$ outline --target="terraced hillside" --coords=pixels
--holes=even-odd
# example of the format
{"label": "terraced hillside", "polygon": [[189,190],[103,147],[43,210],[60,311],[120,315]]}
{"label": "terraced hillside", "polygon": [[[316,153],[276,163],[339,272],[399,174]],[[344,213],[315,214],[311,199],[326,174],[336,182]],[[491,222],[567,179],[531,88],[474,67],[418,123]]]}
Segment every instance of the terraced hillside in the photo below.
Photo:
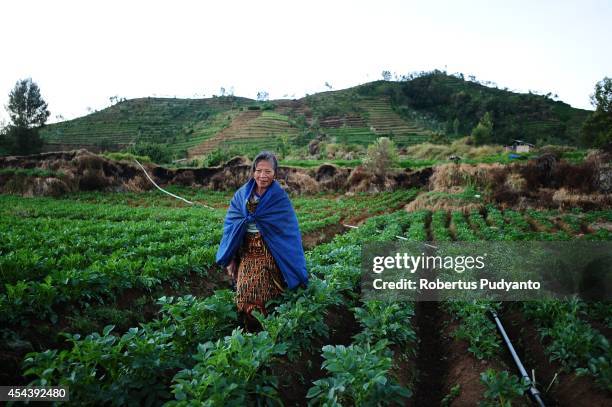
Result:
{"label": "terraced hillside", "polygon": [[[358,87],[345,90],[326,92],[309,96],[298,101],[307,104],[309,116],[304,115],[310,125],[318,124],[324,133],[334,137],[340,142],[366,145],[372,143],[377,137],[384,136],[390,137],[400,146],[413,144],[425,141],[431,136],[433,128],[428,125],[421,124],[409,117],[402,117],[396,111],[390,97],[384,92],[378,92],[374,95],[362,95]],[[300,108],[294,107],[294,114],[297,115]]]}
{"label": "terraced hillside", "polygon": [[[246,110],[238,114],[229,126],[199,145],[188,150],[188,157],[202,156],[219,147],[254,145],[260,148],[275,148],[279,135],[287,135],[290,139],[298,135],[300,131],[297,125],[291,122],[289,116],[295,119],[302,115],[305,126],[313,126],[316,121],[324,134],[335,137],[340,142],[368,145],[381,136],[390,136],[400,145],[407,145],[425,141],[431,135],[431,131],[399,116],[393,109],[389,98],[364,98],[349,94],[351,106],[348,110],[340,99],[346,99],[348,93],[344,91],[334,93],[328,92],[317,99],[307,98],[294,101],[285,101],[273,102],[275,106],[273,111]],[[331,105],[328,109],[317,109],[324,104]]]}
{"label": "terraced hillside", "polygon": [[247,103],[248,99],[233,97],[218,97],[220,98],[197,99],[140,98],[121,102],[98,112],[72,120],[49,125],[42,129],[41,134],[48,145],[75,146],[73,147],[102,146],[112,148],[122,147],[136,142],[145,141],[159,143],[169,143],[175,150],[184,149],[196,145],[211,137],[228,125],[236,114],[239,107]]}
{"label": "terraced hillside", "polygon": [[304,116],[310,125],[312,119],[313,113],[310,107],[305,103],[304,98],[297,100],[288,100],[284,99],[276,100],[273,102],[275,106],[275,111],[281,114],[295,117],[300,116]]}
{"label": "terraced hillside", "polygon": [[41,133],[47,143],[46,150],[76,148],[117,150],[128,145],[145,141],[166,144],[179,156],[195,157],[204,155],[217,148],[236,146],[247,148],[277,148],[280,136],[287,136],[290,143],[301,135],[301,143],[321,133],[334,137],[341,143],[369,144],[382,135],[390,137],[401,147],[427,141],[432,133],[445,133],[452,136],[468,135],[486,111],[492,114],[494,125],[493,142],[502,143],[515,138],[536,142],[574,143],[578,140],[581,126],[589,113],[543,95],[521,94],[487,86],[435,71],[400,82],[378,81],[343,90],[323,92],[295,100],[278,100],[262,102],[232,96],[216,97],[205,99],[178,99],[144,98],[125,101],[98,112],[76,119],[46,126]]}
{"label": "terraced hillside", "polygon": [[265,148],[274,149],[277,144],[277,137],[283,135],[290,137],[295,137],[298,132],[297,128],[290,126],[288,117],[272,111],[246,110],[238,114],[228,127],[219,132],[215,136],[188,150],[188,157],[192,157],[204,155],[219,147],[225,147],[247,145],[256,145],[260,148]]}
{"label": "terraced hillside", "polygon": [[431,131],[418,125],[414,122],[403,118],[392,109],[391,101],[387,98],[367,98],[360,102],[360,104],[366,113],[368,118],[368,124],[376,136],[390,136],[398,145],[407,145],[421,143],[427,141],[431,135]]}

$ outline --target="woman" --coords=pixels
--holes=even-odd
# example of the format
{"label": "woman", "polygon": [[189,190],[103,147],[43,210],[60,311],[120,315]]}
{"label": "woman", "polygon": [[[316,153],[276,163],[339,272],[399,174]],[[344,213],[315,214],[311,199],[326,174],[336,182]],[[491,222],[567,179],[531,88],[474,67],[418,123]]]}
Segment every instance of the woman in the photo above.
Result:
{"label": "woman", "polygon": [[266,316],[265,303],[278,296],[287,288],[291,289],[308,284],[308,278],[300,232],[296,216],[288,196],[275,179],[277,173],[278,163],[274,154],[265,151],[258,154],[252,163],[252,178],[237,191],[231,201],[224,223],[223,236],[216,257],[217,263],[226,267],[230,276],[236,283],[236,302],[238,310],[244,319],[246,328],[252,330],[259,326],[256,319],[251,315],[252,311],[257,310]]}

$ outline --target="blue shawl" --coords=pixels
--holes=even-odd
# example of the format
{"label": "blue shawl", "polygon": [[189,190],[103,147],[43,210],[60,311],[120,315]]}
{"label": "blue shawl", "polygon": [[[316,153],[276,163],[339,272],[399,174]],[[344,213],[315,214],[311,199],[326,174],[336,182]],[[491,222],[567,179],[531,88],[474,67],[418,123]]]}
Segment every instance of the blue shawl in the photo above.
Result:
{"label": "blue shawl", "polygon": [[255,182],[252,178],[238,190],[231,200],[225,219],[222,239],[216,255],[216,262],[223,266],[227,266],[242,243],[247,227],[247,222],[254,221],[267,247],[271,253],[287,284],[288,288],[292,289],[301,284],[307,285],[308,279],[305,260],[297,218],[288,196],[276,181],[272,182],[260,199],[254,213],[249,213],[247,209],[247,202],[255,186]]}

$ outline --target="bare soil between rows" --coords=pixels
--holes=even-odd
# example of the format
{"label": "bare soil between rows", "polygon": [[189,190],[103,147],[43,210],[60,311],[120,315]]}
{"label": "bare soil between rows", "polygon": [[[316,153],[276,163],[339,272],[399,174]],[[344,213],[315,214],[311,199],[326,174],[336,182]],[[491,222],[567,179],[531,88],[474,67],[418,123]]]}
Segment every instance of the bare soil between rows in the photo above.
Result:
{"label": "bare soil between rows", "polygon": [[299,358],[293,362],[284,357],[270,368],[272,373],[279,378],[279,395],[285,406],[306,406],[308,401],[306,394],[315,381],[325,377],[326,373],[322,368],[322,347],[326,345],[341,345],[348,346],[353,342],[353,338],[361,329],[354,317],[352,311],[345,306],[331,306],[325,317],[325,322],[329,329],[329,338],[315,338],[312,349],[303,351]]}

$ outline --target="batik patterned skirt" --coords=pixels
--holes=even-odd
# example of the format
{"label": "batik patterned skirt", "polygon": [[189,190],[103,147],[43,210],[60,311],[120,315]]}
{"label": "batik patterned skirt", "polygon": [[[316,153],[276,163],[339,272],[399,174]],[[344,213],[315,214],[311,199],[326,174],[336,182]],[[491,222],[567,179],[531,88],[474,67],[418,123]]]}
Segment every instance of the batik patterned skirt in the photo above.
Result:
{"label": "batik patterned skirt", "polygon": [[240,260],[237,273],[236,292],[236,301],[238,311],[250,315],[252,310],[256,309],[263,314],[267,314],[265,307],[266,302],[280,295],[284,290],[286,285],[279,269],[275,262],[273,257],[264,243],[260,233],[246,233],[244,242],[240,250]]}

